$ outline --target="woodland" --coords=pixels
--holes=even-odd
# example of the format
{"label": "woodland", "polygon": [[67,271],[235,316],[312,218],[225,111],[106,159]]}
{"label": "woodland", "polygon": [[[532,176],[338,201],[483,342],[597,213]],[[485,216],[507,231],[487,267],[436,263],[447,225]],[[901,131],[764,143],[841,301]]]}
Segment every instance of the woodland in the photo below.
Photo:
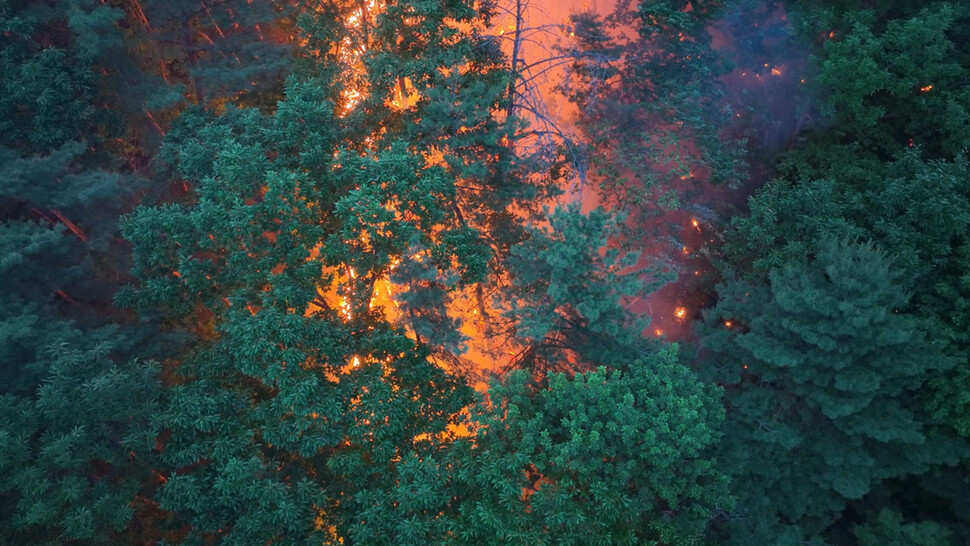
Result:
{"label": "woodland", "polygon": [[551,0],[0,0],[0,543],[15,545],[610,545],[711,545],[957,546],[970,543],[970,11],[960,0],[601,0],[544,23],[531,14],[560,8]]}

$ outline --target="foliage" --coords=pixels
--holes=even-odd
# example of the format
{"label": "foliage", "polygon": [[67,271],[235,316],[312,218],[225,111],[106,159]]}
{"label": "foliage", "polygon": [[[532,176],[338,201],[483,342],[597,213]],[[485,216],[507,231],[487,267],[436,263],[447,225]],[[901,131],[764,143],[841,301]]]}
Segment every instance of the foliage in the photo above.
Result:
{"label": "foliage", "polygon": [[713,181],[736,182],[742,174],[738,143],[724,141],[720,133],[730,120],[730,112],[723,106],[723,93],[717,79],[729,71],[726,59],[711,47],[711,28],[723,7],[717,2],[641,2],[631,9],[630,2],[622,2],[607,20],[608,26],[631,25],[637,33],[635,38],[627,41],[616,37],[606,44],[597,44],[597,49],[617,48],[622,54],[616,74],[594,94],[580,86],[572,95],[583,113],[581,124],[593,153],[591,163],[599,194],[612,206],[635,214],[654,215],[657,207],[675,206],[671,185],[702,170],[710,172]]}
{"label": "foliage", "polygon": [[53,345],[47,357],[49,373],[33,398],[5,395],[0,398],[0,471],[5,478],[0,486],[0,535],[6,543],[29,544],[113,544],[131,524],[136,512],[136,499],[146,491],[156,459],[155,440],[159,431],[154,421],[161,395],[161,387],[156,378],[159,368],[156,364],[135,362],[119,365],[110,357],[110,348],[104,344],[86,352],[70,348],[66,336]]}
{"label": "foliage", "polygon": [[[449,322],[435,325],[445,289],[480,279],[485,253],[475,230],[463,225],[455,206],[455,181],[444,166],[430,164],[420,151],[375,131],[368,136],[368,101],[339,116],[343,93],[310,65],[287,83],[287,97],[271,115],[248,109],[227,108],[219,117],[191,110],[173,130],[163,152],[177,177],[190,181],[195,190],[182,202],[138,209],[125,225],[125,234],[134,245],[135,271],[144,284],[120,296],[125,303],[162,311],[168,319],[197,330],[204,340],[179,369],[171,401],[159,419],[169,433],[162,455],[165,462],[184,471],[170,477],[161,492],[162,507],[178,514],[172,525],[188,524],[190,542],[214,539],[241,545],[280,539],[289,543],[318,543],[349,535],[367,504],[360,492],[396,479],[401,460],[430,448],[415,438],[441,435],[469,399],[469,388],[428,361],[429,350],[449,342],[434,329],[455,330]],[[392,274],[409,289],[399,303],[416,338],[412,342],[372,301],[376,283]]]}
{"label": "foliage", "polygon": [[830,129],[811,137],[781,166],[790,178],[823,178],[834,162],[843,163],[846,176],[865,176],[868,172],[881,170],[881,164],[896,158],[903,148],[914,147],[923,159],[950,159],[970,146],[970,93],[962,78],[970,66],[970,58],[965,54],[966,40],[964,29],[970,21],[965,14],[946,3],[937,3],[886,22],[871,11],[854,9],[828,23],[836,26],[818,55],[819,80],[825,97],[820,114],[832,124]]}
{"label": "foliage", "polygon": [[[892,267],[886,254],[869,245],[828,241],[819,246],[810,262],[797,262],[770,272],[767,285],[735,280],[719,286],[718,304],[706,314],[708,332],[703,343],[712,353],[712,378],[725,385],[728,411],[722,453],[748,508],[750,519],[732,532],[733,539],[743,542],[773,536],[817,537],[831,522],[830,516],[842,510],[848,500],[861,498],[878,480],[920,472],[937,463],[953,464],[964,451],[948,440],[939,441],[916,397],[925,377],[948,369],[954,364],[925,338],[915,317],[899,313],[908,300],[898,287],[899,272]],[[793,529],[783,530],[786,521]]]}
{"label": "foliage", "polygon": [[639,254],[633,252],[623,253],[613,245],[623,218],[615,218],[599,208],[583,214],[578,203],[555,209],[548,216],[549,227],[529,228],[530,237],[512,248],[507,264],[512,283],[505,298],[508,307],[503,310],[505,318],[514,319],[514,335],[528,350],[520,357],[523,363],[541,372],[550,366],[571,361],[571,365],[577,365],[576,357],[586,365],[605,365],[629,355],[628,351],[640,343],[640,333],[647,326],[624,307],[631,299],[646,291],[646,273],[635,268]]}
{"label": "foliage", "polygon": [[421,456],[415,454],[403,460],[400,480],[386,488],[369,492],[360,525],[354,529],[354,538],[372,544],[405,544],[423,541],[453,545],[496,541],[518,544],[636,544],[655,541],[682,544],[698,541],[706,520],[713,515],[716,506],[727,507],[726,485],[708,451],[716,439],[716,427],[722,416],[714,389],[701,385],[677,359],[673,348],[668,348],[611,371],[602,368],[572,377],[554,373],[547,388],[537,389],[524,372],[511,373],[504,384],[492,383],[487,400],[479,403],[472,414],[475,431],[470,438],[457,438],[447,449]]}

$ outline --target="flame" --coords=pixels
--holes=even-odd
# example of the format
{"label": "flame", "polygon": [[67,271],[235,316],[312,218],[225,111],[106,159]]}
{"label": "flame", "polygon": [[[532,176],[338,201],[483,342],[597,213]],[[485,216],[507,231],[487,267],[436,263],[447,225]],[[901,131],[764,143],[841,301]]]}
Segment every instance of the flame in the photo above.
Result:
{"label": "flame", "polygon": [[[368,51],[368,45],[364,43],[355,47],[350,35],[345,37],[340,42],[338,59],[350,67],[350,72],[347,76],[348,88],[344,90],[343,96],[344,102],[337,113],[341,117],[346,117],[367,95],[366,71],[363,62],[363,55]],[[377,10],[377,0],[368,0],[366,4],[363,4],[346,19],[345,26],[349,29],[356,30],[362,28],[363,22],[373,19]]]}
{"label": "flame", "polygon": [[919,88],[920,92],[924,93],[928,92],[933,89],[934,86],[931,84]]}
{"label": "flame", "polygon": [[654,330],[655,335],[658,336],[658,337],[663,335],[663,330],[658,328]]}
{"label": "flame", "polygon": [[684,319],[687,315],[687,311],[685,307],[677,307],[674,312],[674,317],[681,320]]}
{"label": "flame", "polygon": [[398,80],[394,87],[393,96],[385,103],[389,106],[401,110],[407,109],[416,103],[420,96],[409,77],[405,77]]}
{"label": "flame", "polygon": [[692,218],[691,220],[691,224],[695,229],[699,229],[699,222],[696,218]]}
{"label": "flame", "polygon": [[777,76],[781,76],[782,74],[782,72],[777,68],[772,68],[771,70],[771,74]]}

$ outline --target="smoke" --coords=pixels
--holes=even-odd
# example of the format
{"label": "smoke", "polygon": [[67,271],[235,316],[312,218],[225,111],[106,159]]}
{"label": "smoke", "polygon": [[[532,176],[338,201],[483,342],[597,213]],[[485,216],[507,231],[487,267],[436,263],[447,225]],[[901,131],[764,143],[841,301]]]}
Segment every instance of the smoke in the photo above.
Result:
{"label": "smoke", "polygon": [[[710,51],[723,68],[712,74],[713,82],[696,81],[691,84],[716,98],[712,108],[697,108],[701,116],[695,123],[716,127],[718,139],[729,148],[733,142],[743,143],[737,177],[728,177],[729,184],[713,182],[709,166],[687,164],[683,174],[663,165],[656,165],[661,191],[675,195],[679,206],[666,209],[656,207],[650,215],[642,215],[637,230],[645,235],[642,242],[643,265],[660,265],[677,278],[633,304],[633,310],[650,315],[653,323],[644,334],[671,340],[685,339],[691,335],[690,322],[699,317],[715,277],[711,263],[720,243],[720,234],[728,218],[743,208],[747,200],[772,174],[772,166],[779,153],[792,146],[802,134],[818,129],[812,70],[809,55],[811,44],[796,33],[785,2],[770,0],[736,0],[725,5],[717,16],[705,29],[710,39]],[[698,150],[708,143],[695,140],[684,143],[683,150]],[[690,160],[690,151],[683,156]]]}
{"label": "smoke", "polygon": [[[713,47],[726,57],[734,69],[720,78],[725,90],[725,106],[733,113],[734,121],[727,131],[734,136],[747,139],[749,156],[754,163],[767,161],[778,152],[790,147],[799,135],[816,128],[813,76],[808,56],[810,45],[797,36],[789,15],[789,9],[785,2],[769,0],[738,0],[731,3],[723,15],[709,30],[713,39]],[[758,183],[764,180],[750,180],[745,185],[750,192],[752,182]]]}
{"label": "smoke", "polygon": [[[508,48],[517,27],[522,38],[516,62],[523,79],[520,89],[521,112],[538,133],[557,136],[571,155],[585,152],[582,146],[569,146],[590,139],[599,121],[605,121],[605,141],[614,143],[609,166],[616,168],[608,177],[631,181],[597,180],[584,188],[585,176],[577,176],[564,187],[563,201],[582,201],[584,210],[600,205],[627,211],[642,255],[640,266],[661,269],[677,276],[674,281],[632,303],[633,310],[650,315],[654,324],[644,333],[677,340],[690,335],[690,321],[698,317],[711,281],[711,257],[717,250],[724,223],[771,174],[771,161],[802,134],[817,128],[809,51],[811,45],[797,36],[785,2],[772,0],[738,0],[726,2],[700,32],[701,40],[667,43],[638,32],[636,10],[646,4],[620,0],[507,0],[494,26]],[[635,74],[635,63],[652,63],[648,71],[667,81],[630,81],[639,88],[631,94],[615,87],[617,80],[582,78],[582,65],[569,59],[556,63],[546,63],[572,47],[587,54],[596,48],[581,48],[584,35],[577,24],[577,14],[592,25],[601,20],[609,42],[626,50],[616,57],[595,60]],[[743,141],[744,147],[727,170],[710,158],[711,140],[722,142],[726,150]],[[691,110],[688,114],[650,109],[654,91]],[[579,79],[579,89],[593,81],[605,95],[568,96],[570,78]],[[681,103],[682,91],[701,93],[699,101]],[[590,158],[571,158],[574,171],[582,172]],[[683,14],[710,8],[685,2],[681,8]],[[705,137],[690,130],[690,124],[715,129]],[[613,196],[599,192],[588,186],[620,188]],[[669,18],[666,32],[677,32],[678,17]],[[629,103],[647,105],[645,113],[634,114]],[[704,63],[697,64],[699,52],[705,55]],[[583,109],[595,103],[594,114]],[[719,176],[731,183],[714,183]],[[523,15],[515,22],[519,7]],[[591,155],[605,150],[588,150]]]}

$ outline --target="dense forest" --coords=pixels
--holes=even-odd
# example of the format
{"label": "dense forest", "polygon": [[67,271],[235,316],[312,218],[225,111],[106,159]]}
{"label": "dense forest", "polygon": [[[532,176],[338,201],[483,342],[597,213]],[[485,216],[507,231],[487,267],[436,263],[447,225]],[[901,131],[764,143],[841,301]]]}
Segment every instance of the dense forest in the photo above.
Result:
{"label": "dense forest", "polygon": [[557,0],[137,0],[0,0],[0,543],[14,545],[637,544],[933,546],[970,544],[970,8],[956,0],[617,0],[566,12]]}

